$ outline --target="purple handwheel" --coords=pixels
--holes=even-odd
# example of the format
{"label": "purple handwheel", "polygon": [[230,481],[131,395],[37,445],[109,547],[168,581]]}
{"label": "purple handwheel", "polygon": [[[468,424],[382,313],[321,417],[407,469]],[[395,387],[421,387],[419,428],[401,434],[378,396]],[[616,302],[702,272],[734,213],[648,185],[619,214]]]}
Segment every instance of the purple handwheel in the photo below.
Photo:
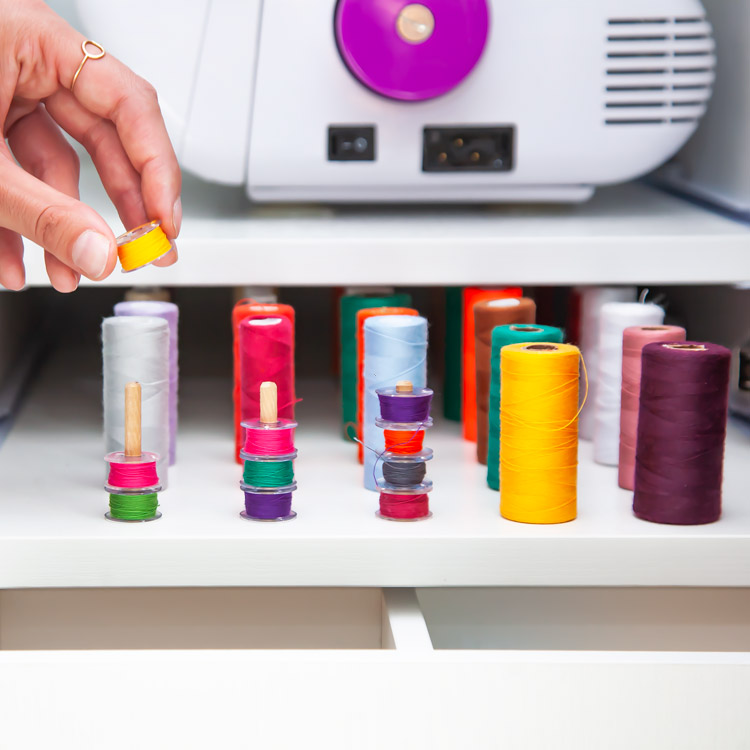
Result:
{"label": "purple handwheel", "polygon": [[434,98],[450,91],[462,82],[477,65],[486,44],[489,28],[489,10],[487,0],[424,0],[420,3],[411,3],[406,0],[339,0],[335,12],[335,30],[338,47],[346,64],[355,77],[376,93],[396,100],[419,101]]}

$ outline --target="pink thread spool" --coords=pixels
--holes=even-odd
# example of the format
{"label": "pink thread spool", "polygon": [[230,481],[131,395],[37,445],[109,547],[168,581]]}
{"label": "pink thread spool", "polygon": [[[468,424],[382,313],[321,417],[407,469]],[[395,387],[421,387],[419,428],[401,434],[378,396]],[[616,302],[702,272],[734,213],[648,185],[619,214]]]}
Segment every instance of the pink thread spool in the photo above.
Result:
{"label": "pink thread spool", "polygon": [[134,494],[159,492],[162,488],[159,484],[156,466],[159,456],[154,453],[145,452],[138,456],[129,456],[122,452],[113,452],[105,456],[105,460],[109,465],[107,482],[105,489],[112,494]]}
{"label": "pink thread spool", "polygon": [[380,492],[379,510],[375,512],[376,516],[385,520],[401,522],[413,522],[425,520],[431,517],[432,513],[429,508],[428,495],[432,487],[416,490],[412,489],[384,490]]}
{"label": "pink thread spool", "polygon": [[659,326],[634,326],[626,328],[623,334],[622,376],[618,483],[622,489],[634,490],[635,462],[642,362],[642,350],[648,343],[657,342],[686,341],[686,332],[684,328],[677,326],[663,325]]}
{"label": "pink thread spool", "polygon": [[290,420],[281,419],[274,423],[265,423],[261,421],[246,421],[241,423],[241,427],[245,430],[245,437],[240,455],[244,460],[270,459],[275,460],[292,460],[298,455],[294,445],[294,436],[297,422]]}

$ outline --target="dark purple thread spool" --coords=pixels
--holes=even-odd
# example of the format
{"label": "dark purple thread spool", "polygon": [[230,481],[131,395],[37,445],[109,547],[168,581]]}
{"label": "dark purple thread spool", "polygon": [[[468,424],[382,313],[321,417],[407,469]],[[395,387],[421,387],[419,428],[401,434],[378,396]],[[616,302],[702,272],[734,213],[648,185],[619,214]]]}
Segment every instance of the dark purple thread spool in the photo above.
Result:
{"label": "dark purple thread spool", "polygon": [[245,491],[245,512],[242,516],[250,520],[266,521],[287,520],[297,515],[291,510],[292,500],[292,492],[279,493],[267,492],[266,493]]}
{"label": "dark purple thread spool", "polygon": [[426,422],[429,418],[433,392],[429,387],[406,392],[399,392],[395,389],[379,389],[377,393],[379,399],[381,420],[387,422],[405,424]]}
{"label": "dark purple thread spool", "polygon": [[691,525],[709,523],[717,520],[721,513],[721,492],[731,353],[723,346],[688,341],[671,343],[654,342],[643,347],[642,372],[637,438],[633,510],[637,517],[657,523]]}

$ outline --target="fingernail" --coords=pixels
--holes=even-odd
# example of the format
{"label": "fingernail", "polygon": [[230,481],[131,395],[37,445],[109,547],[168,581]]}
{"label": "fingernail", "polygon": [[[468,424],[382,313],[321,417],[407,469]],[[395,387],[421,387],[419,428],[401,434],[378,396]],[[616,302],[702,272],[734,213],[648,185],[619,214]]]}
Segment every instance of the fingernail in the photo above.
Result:
{"label": "fingernail", "polygon": [[182,208],[181,197],[178,197],[174,204],[172,217],[173,221],[173,225],[175,229],[176,234],[179,234],[181,226],[182,218]]}
{"label": "fingernail", "polygon": [[76,240],[72,249],[72,261],[82,274],[92,279],[97,279],[104,273],[109,259],[110,247],[110,241],[104,236],[92,230],[85,230]]}

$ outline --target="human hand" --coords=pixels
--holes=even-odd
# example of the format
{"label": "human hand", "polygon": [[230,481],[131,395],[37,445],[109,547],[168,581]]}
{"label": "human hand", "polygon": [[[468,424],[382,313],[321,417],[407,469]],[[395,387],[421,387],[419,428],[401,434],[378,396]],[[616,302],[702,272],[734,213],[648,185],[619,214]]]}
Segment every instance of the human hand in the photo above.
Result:
{"label": "human hand", "polygon": [[[180,171],[160,111],[155,90],[111,55],[86,61],[71,93],[71,84],[83,56],[81,45],[86,39],[39,0],[0,0],[0,130],[4,137],[0,141],[0,284],[10,289],[21,289],[25,283],[22,235],[44,248],[47,272],[53,286],[62,293],[76,290],[81,274],[96,281],[105,278],[114,270],[117,254],[114,234],[101,216],[78,199],[79,162],[75,152],[62,135],[61,128],[84,146],[93,160],[103,184],[127,230],[153,219],[159,219],[170,240],[178,235],[182,216]],[[163,266],[176,262],[175,250],[156,263]]]}

